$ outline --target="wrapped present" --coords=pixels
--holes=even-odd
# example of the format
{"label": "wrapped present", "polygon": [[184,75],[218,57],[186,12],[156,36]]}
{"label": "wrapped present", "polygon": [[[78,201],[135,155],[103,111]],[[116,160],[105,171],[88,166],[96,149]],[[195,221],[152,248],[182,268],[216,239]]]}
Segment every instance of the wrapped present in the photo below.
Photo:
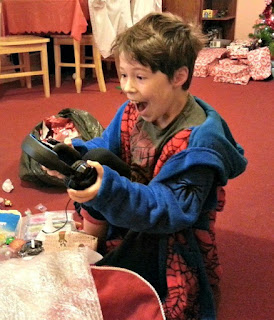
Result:
{"label": "wrapped present", "polygon": [[245,65],[242,65],[232,64],[228,67],[229,66],[225,64],[223,65],[219,65],[216,69],[216,74],[214,77],[214,81],[216,82],[220,82],[231,83],[236,84],[247,85],[250,79],[249,66]]}
{"label": "wrapped present", "polygon": [[[249,65],[249,63],[248,59],[244,58],[246,59],[238,59],[238,64],[245,65]],[[236,61],[235,59],[234,61]]]}
{"label": "wrapped present", "polygon": [[213,61],[211,64],[208,65],[208,75],[211,76],[215,76],[216,72],[216,68],[217,68],[219,64],[218,60]]}
{"label": "wrapped present", "polygon": [[234,40],[233,43],[232,41],[230,45],[233,46],[244,47],[248,47],[248,48],[252,45],[253,41],[254,40],[249,39],[245,40],[239,39]]}
{"label": "wrapped present", "polygon": [[194,68],[194,73],[193,75],[197,77],[207,77],[209,74],[210,67],[215,66],[219,59],[224,58],[227,54],[227,50],[224,48],[203,48],[205,49],[201,50],[196,60]]}
{"label": "wrapped present", "polygon": [[250,68],[250,74],[253,80],[263,80],[268,78],[271,74],[271,56],[270,51],[268,47],[263,47],[251,51],[248,53],[247,58]]}
{"label": "wrapped present", "polygon": [[194,69],[193,76],[198,77],[207,77],[209,75],[208,72],[208,65],[204,65],[199,63],[198,64],[196,63],[194,67]]}
{"label": "wrapped present", "polygon": [[228,58],[223,59],[219,60],[219,63],[218,64],[222,66],[223,69],[231,69],[229,68],[233,65],[237,65],[240,64],[238,60],[232,60]]}
{"label": "wrapped present", "polygon": [[240,64],[238,60],[232,60],[228,58],[223,58],[225,59],[219,59],[221,60],[217,61],[215,65],[211,64],[209,67],[209,74],[210,76],[214,76],[218,74],[219,68],[219,66],[222,66],[222,70],[229,70],[231,66],[232,65],[236,65]]}
{"label": "wrapped present", "polygon": [[231,44],[225,48],[228,50],[229,58],[232,59],[240,59],[247,58],[247,55],[249,51],[249,49],[240,45],[231,45]]}

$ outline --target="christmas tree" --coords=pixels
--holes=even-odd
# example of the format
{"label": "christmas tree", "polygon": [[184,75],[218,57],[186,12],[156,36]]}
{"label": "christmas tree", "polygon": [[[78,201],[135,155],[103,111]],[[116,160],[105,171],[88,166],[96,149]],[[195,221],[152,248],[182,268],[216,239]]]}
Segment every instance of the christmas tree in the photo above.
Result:
{"label": "christmas tree", "polygon": [[249,35],[250,38],[254,39],[254,46],[257,47],[265,47],[265,46],[269,47],[272,56],[274,56],[274,0],[265,0],[266,6],[263,12],[259,15],[259,19],[257,20],[255,25],[253,26],[254,30],[254,33]]}

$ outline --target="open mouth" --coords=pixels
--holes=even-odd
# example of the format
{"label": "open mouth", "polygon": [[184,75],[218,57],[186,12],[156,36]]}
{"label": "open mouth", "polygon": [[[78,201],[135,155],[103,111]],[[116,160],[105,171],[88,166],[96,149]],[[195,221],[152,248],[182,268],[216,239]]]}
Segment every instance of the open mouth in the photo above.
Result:
{"label": "open mouth", "polygon": [[132,102],[134,103],[136,108],[138,111],[139,112],[140,112],[144,111],[147,106],[147,103],[145,102]]}

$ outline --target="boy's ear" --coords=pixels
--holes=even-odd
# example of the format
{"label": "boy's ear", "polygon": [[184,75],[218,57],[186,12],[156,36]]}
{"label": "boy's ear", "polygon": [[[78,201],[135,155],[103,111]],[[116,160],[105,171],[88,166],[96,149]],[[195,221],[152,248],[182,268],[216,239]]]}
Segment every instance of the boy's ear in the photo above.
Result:
{"label": "boy's ear", "polygon": [[184,66],[175,71],[173,79],[172,78],[173,85],[177,86],[181,86],[186,82],[188,78],[189,72],[188,68],[185,66]]}

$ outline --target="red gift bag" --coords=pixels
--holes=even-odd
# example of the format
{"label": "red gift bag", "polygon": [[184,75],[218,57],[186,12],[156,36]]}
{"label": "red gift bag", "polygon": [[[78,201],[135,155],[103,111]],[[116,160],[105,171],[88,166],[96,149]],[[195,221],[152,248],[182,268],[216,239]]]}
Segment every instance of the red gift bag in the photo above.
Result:
{"label": "red gift bag", "polygon": [[164,311],[159,297],[155,289],[143,278],[137,274],[129,270],[121,268],[104,266],[91,266],[91,271],[95,282],[104,320],[161,320],[165,319]]}

